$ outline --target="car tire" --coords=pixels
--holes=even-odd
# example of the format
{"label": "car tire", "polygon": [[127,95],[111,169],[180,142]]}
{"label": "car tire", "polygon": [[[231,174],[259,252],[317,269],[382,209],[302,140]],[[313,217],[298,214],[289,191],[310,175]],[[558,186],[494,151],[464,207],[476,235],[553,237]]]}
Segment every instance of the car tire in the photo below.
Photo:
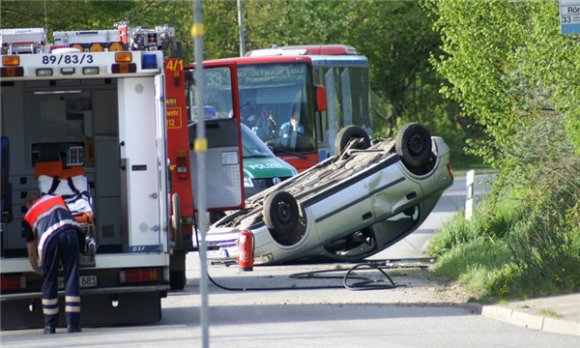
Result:
{"label": "car tire", "polygon": [[187,282],[185,271],[186,270],[179,270],[177,271],[170,271],[170,289],[173,290],[182,290],[184,289]]}
{"label": "car tire", "polygon": [[287,235],[293,232],[299,220],[299,209],[296,199],[289,193],[285,191],[279,191],[271,194],[266,198],[263,209],[264,221],[268,228],[277,232],[278,234]]}
{"label": "car tire", "polygon": [[396,139],[396,152],[401,158],[406,167],[412,171],[417,170],[425,166],[429,159],[431,154],[432,148],[431,136],[428,130],[420,124],[416,123],[410,123],[402,127],[398,133]]}
{"label": "car tire", "polygon": [[349,125],[341,129],[338,133],[335,140],[334,149],[336,156],[342,153],[348,144],[351,139],[356,138],[361,138],[364,140],[352,148],[359,149],[365,149],[369,148],[371,144],[370,139],[368,134],[365,130],[358,126],[353,125]]}

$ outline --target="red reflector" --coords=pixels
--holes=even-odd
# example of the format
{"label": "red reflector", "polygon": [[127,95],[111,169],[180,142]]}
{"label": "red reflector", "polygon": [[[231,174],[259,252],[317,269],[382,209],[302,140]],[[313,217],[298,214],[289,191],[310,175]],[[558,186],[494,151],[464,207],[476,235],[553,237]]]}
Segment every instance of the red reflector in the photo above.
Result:
{"label": "red reflector", "polygon": [[134,63],[121,63],[119,64],[113,64],[112,67],[112,73],[135,73],[137,69],[136,68],[136,64]]}
{"label": "red reflector", "polygon": [[158,268],[145,268],[143,269],[135,269],[123,271],[120,272],[120,279],[121,283],[139,283],[152,282],[161,280],[161,270]]}
{"label": "red reflector", "polygon": [[23,67],[2,67],[0,70],[1,70],[0,75],[2,77],[19,77],[24,75],[24,71]]}
{"label": "red reflector", "polygon": [[1,290],[6,290],[25,289],[26,285],[25,277],[22,275],[2,275],[1,280]]}

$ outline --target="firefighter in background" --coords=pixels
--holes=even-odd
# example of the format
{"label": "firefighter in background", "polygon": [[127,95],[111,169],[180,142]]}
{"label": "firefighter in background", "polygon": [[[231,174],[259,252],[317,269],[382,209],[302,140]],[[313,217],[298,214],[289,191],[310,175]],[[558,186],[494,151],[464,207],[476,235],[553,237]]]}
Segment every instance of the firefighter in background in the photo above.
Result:
{"label": "firefighter in background", "polygon": [[41,198],[37,193],[29,193],[26,198],[25,204],[28,211],[24,218],[24,236],[27,242],[28,257],[31,265],[35,272],[43,275],[42,293],[42,302],[44,317],[44,334],[54,334],[58,321],[58,300],[57,277],[59,263],[62,263],[64,271],[65,299],[65,312],[68,332],[80,332],[80,304],[79,279],[80,237],[82,233],[80,226],[74,219],[61,196],[53,196],[47,195]]}

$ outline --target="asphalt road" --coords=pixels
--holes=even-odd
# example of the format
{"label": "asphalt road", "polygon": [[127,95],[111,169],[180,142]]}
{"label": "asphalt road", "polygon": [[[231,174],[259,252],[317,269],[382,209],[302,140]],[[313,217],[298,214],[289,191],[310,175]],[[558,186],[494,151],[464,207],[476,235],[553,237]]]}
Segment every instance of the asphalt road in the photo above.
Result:
{"label": "asphalt road", "polygon": [[[209,300],[210,347],[219,347],[445,347],[561,347],[580,347],[580,337],[554,334],[526,329],[483,317],[471,308],[456,304],[439,297],[435,285],[427,280],[418,280],[402,276],[392,276],[401,287],[386,290],[350,291],[340,287],[340,279],[295,279],[288,276],[300,272],[338,268],[339,265],[300,265],[256,268],[252,273],[241,273],[235,268],[211,267],[210,271],[217,282],[232,287],[260,287],[283,286],[287,290],[271,291],[226,291],[211,284]],[[1,333],[2,347],[201,347],[200,309],[197,268],[188,270],[188,285],[184,291],[172,293],[163,301],[163,319],[158,323],[149,325],[99,328],[84,328],[81,334],[68,334],[59,329],[56,335],[46,336],[35,330],[6,331]],[[298,290],[298,287],[327,285],[328,289]],[[187,266],[198,266],[197,255],[191,254]]]}
{"label": "asphalt road", "polygon": [[[266,288],[277,287],[281,290],[262,290],[228,291],[210,283],[209,298],[210,347],[292,347],[301,346],[324,347],[557,347],[580,347],[580,337],[554,334],[518,327],[481,316],[476,309],[453,301],[441,294],[439,285],[428,279],[416,278],[405,270],[389,271],[398,288],[352,292],[342,286],[346,265],[337,264],[257,267],[254,271],[242,273],[234,267],[209,267],[209,273],[216,283],[228,288]],[[38,329],[0,332],[1,347],[201,347],[199,279],[199,262],[197,253],[188,254],[188,283],[185,290],[171,293],[163,302],[163,319],[158,323],[149,325],[96,328],[84,328],[81,334],[68,334],[59,329],[56,335],[44,336]],[[465,197],[464,179],[457,178],[454,186],[448,190],[435,211],[416,234],[410,236],[375,258],[406,258],[419,256],[430,236],[446,219],[463,206]],[[325,274],[314,272],[334,270],[321,280],[313,276]],[[360,275],[376,277],[378,272],[370,270]],[[299,289],[308,287],[323,287],[315,289]],[[311,276],[295,277],[304,273]]]}

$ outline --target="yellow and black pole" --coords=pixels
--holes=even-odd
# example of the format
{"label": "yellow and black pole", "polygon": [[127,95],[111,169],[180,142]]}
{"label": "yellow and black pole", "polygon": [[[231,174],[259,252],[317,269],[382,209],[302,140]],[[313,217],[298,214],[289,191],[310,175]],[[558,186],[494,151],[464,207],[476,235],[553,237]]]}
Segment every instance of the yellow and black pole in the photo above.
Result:
{"label": "yellow and black pole", "polygon": [[207,219],[206,188],[205,184],[206,180],[205,164],[208,144],[205,132],[204,84],[203,53],[203,34],[204,30],[202,18],[202,4],[201,0],[194,0],[194,21],[191,30],[191,34],[194,40],[194,48],[196,68],[195,70],[196,92],[196,104],[198,107],[197,117],[196,138],[194,145],[197,161],[197,185],[198,189],[196,202],[199,220],[198,228],[200,237],[199,250],[201,268],[200,269],[200,295],[201,299],[200,318],[200,324],[202,331],[202,348],[209,348],[209,325],[208,286],[209,282],[207,264],[207,246],[206,242],[207,224]]}

